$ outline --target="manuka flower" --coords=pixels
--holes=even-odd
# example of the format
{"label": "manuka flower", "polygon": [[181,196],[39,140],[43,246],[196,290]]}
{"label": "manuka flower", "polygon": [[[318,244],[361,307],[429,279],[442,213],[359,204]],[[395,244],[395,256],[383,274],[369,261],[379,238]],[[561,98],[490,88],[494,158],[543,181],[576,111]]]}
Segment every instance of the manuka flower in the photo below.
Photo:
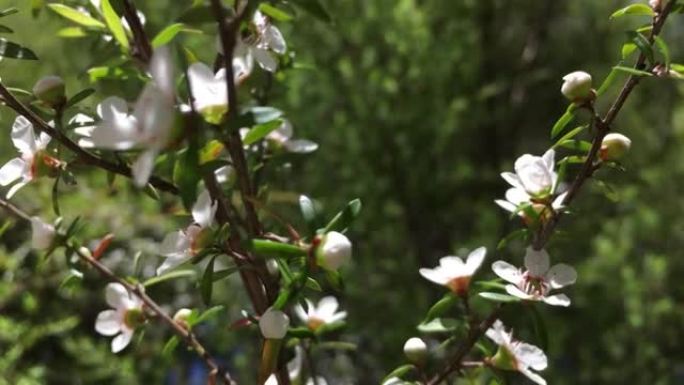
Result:
{"label": "manuka flower", "polygon": [[440,259],[440,265],[434,268],[421,268],[419,271],[423,277],[433,282],[447,287],[452,290],[455,294],[462,296],[467,294],[471,278],[482,264],[486,254],[486,247],[481,247],[472,251],[468,256],[465,263],[459,256],[447,256]]}
{"label": "manuka flower", "polygon": [[486,332],[486,336],[500,346],[495,356],[487,360],[488,364],[499,369],[506,370],[517,371],[524,375],[534,382],[540,385],[546,385],[546,381],[538,374],[534,372],[546,369],[547,365],[547,357],[541,349],[533,345],[527,343],[514,340],[512,336],[512,332],[506,332],[504,325],[500,320],[496,320],[492,327]]}
{"label": "manuka flower", "polygon": [[109,283],[106,288],[106,301],[113,308],[99,313],[96,320],[95,327],[96,331],[105,336],[115,336],[111,343],[111,349],[113,353],[117,353],[124,349],[130,342],[133,336],[135,329],[144,322],[143,303],[139,298],[129,293],[124,286],[118,283]]}
{"label": "manuka flower", "polygon": [[306,298],[307,309],[305,311],[304,307],[298,304],[294,309],[297,315],[303,323],[305,323],[310,330],[315,331],[324,325],[328,325],[345,319],[347,315],[346,311],[337,312],[339,304],[336,298],[331,296],[326,296],[320,300],[316,306]]}

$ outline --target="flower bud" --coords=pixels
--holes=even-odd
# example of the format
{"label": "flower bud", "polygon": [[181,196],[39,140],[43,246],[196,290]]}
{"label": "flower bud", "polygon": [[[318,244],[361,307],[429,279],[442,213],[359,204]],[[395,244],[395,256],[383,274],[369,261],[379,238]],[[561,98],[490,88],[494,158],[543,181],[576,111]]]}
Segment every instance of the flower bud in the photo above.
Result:
{"label": "flower bud", "polygon": [[261,315],[259,322],[259,327],[264,338],[269,339],[283,339],[287,332],[290,322],[289,317],[282,311],[269,308]]}
{"label": "flower bud", "polygon": [[650,0],[649,3],[649,4],[654,11],[656,12],[660,12],[662,9],[662,0]]}
{"label": "flower bud", "polygon": [[267,270],[271,276],[275,277],[279,277],[280,272],[278,264],[276,260],[274,259],[270,259],[266,261],[266,266]]}
{"label": "flower bud", "polygon": [[618,160],[624,156],[626,152],[630,149],[631,145],[631,140],[627,137],[621,134],[617,133],[608,133],[604,138],[601,145],[600,154],[601,159],[605,161],[608,160]]}
{"label": "flower bud", "polygon": [[407,340],[404,346],[404,353],[408,360],[412,363],[419,366],[424,364],[427,358],[427,346],[423,340],[416,337],[414,337]]}
{"label": "flower bud", "polygon": [[187,321],[188,319],[192,314],[192,310],[185,308],[181,308],[174,314],[173,319],[175,322],[185,329],[189,329],[189,325]]}
{"label": "flower bud", "polygon": [[593,96],[592,83],[592,78],[590,74],[582,71],[576,71],[571,73],[570,73],[563,77],[564,82],[561,88],[561,92],[565,97],[574,102],[579,102],[587,100]]}
{"label": "flower bud", "polygon": [[332,231],[324,235],[321,239],[321,241],[316,250],[316,257],[318,265],[328,270],[336,270],[346,263],[350,260],[352,251],[352,244],[346,236],[338,232]]}
{"label": "flower bud", "polygon": [[53,107],[59,106],[65,103],[66,99],[65,94],[65,85],[62,78],[52,75],[54,76],[47,76],[40,79],[34,86],[32,90],[35,97],[40,100]]}
{"label": "flower bud", "polygon": [[32,235],[32,247],[36,249],[42,250],[47,249],[51,246],[54,240],[55,236],[55,229],[53,225],[43,222],[40,218],[36,217],[31,217]]}

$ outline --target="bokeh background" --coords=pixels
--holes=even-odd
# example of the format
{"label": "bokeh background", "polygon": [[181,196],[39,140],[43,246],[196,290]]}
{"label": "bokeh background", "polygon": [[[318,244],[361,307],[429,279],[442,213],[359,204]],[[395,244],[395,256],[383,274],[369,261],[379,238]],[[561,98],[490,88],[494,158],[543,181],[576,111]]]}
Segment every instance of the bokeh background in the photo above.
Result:
{"label": "bokeh background", "polygon": [[[600,81],[619,60],[625,30],[647,20],[637,18],[608,21],[609,15],[626,1],[564,0],[349,0],[324,2],[334,20],[327,24],[301,11],[293,23],[279,23],[299,65],[276,77],[269,102],[287,113],[298,136],[314,139],[322,146],[314,155],[290,159],[291,166],[268,174],[274,194],[273,208],[299,224],[295,198],[303,192],[316,199],[328,217],[353,198],[362,198],[364,209],[349,235],[355,241],[354,264],[344,272],[346,292],[337,294],[349,314],[348,328],[337,337],[358,347],[347,351],[322,350],[317,353],[319,369],[332,384],[376,384],[392,368],[402,364],[402,344],[443,291],[418,276],[418,267],[435,265],[439,257],[487,245],[489,262],[501,258],[520,263],[525,245],[516,241],[497,252],[497,241],[520,225],[492,202],[508,188],[498,174],[511,168],[516,157],[524,153],[540,154],[550,146],[549,129],[567,105],[559,91],[562,75],[577,69],[587,70]],[[602,182],[588,184],[548,249],[554,261],[570,263],[579,270],[578,283],[569,290],[574,305],[567,309],[539,307],[547,328],[550,366],[544,373],[551,384],[684,384],[684,258],[684,199],[684,119],[683,84],[673,80],[650,79],[639,86],[614,126],[634,140],[624,171],[602,170],[596,176]],[[166,357],[160,353],[171,332],[151,326],[121,355],[109,353],[109,339],[94,334],[94,316],[104,308],[104,282],[94,271],[85,271],[84,280],[68,279],[69,270],[60,254],[46,261],[28,247],[29,228],[0,212],[0,384],[202,384],[206,374],[192,353],[180,348]],[[77,186],[61,186],[59,202],[65,219],[81,216],[86,224],[81,237],[94,240],[111,231],[117,239],[104,261],[122,274],[150,277],[160,260],[155,251],[164,234],[186,222],[170,217],[180,206],[172,196],[156,201],[130,187],[129,182],[118,178],[109,188],[104,172],[81,168]],[[55,34],[70,23],[45,9],[33,17],[27,0],[0,0],[0,7],[17,6],[22,12],[1,20],[16,31],[11,39],[34,49],[41,61],[0,60],[0,78],[10,86],[28,89],[43,75],[58,74],[66,79],[70,93],[93,86],[98,92],[83,104],[91,109],[107,95],[120,94],[132,101],[140,85],[125,89],[107,78],[92,83],[86,70],[103,64],[105,46],[97,38],[61,39]],[[227,328],[248,305],[237,281],[231,278],[215,285],[214,304],[224,304],[227,309],[197,331],[222,360],[249,384],[257,351],[251,345],[256,331],[232,331]],[[203,306],[193,277],[152,286],[149,293],[173,310],[182,306]],[[180,16],[190,0],[136,1],[147,18],[146,30],[152,35]],[[52,220],[51,181],[44,180],[21,191],[13,200],[30,212]],[[0,163],[16,156],[8,135],[15,114],[3,106],[0,110]],[[674,61],[684,62],[682,18],[675,15],[665,28]],[[538,335],[531,330],[529,312],[516,308],[502,316],[522,336],[539,345]],[[183,38],[206,63],[214,57],[213,35],[188,34]],[[617,83],[598,104],[603,110],[620,87]],[[518,375],[503,377],[510,384],[524,383]],[[213,34],[211,24],[197,27]],[[487,266],[480,275],[493,276]]]}

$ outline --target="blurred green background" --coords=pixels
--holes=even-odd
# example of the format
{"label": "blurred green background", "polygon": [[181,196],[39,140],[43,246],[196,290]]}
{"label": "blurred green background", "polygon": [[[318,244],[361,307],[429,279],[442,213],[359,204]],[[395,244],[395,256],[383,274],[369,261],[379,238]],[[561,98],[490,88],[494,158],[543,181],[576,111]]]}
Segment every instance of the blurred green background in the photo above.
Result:
{"label": "blurred green background", "polygon": [[[296,197],[304,193],[316,199],[330,216],[352,198],[361,197],[365,209],[349,235],[355,245],[353,266],[345,271],[346,291],[338,295],[349,314],[349,326],[338,338],[359,345],[353,352],[318,351],[317,364],[331,384],[376,384],[392,368],[402,364],[402,346],[430,306],[444,291],[419,277],[418,267],[435,265],[439,257],[486,245],[490,252],[481,276],[492,277],[488,264],[500,258],[520,263],[526,246],[518,241],[497,252],[497,240],[520,226],[493,203],[507,188],[499,173],[510,168],[521,153],[540,154],[550,146],[549,129],[567,105],[559,91],[562,75],[583,68],[600,81],[619,60],[625,30],[639,26],[640,18],[609,21],[608,16],[627,1],[563,0],[347,0],[324,1],[335,22],[327,24],[301,12],[293,23],[279,23],[299,66],[279,74],[273,86],[269,103],[287,112],[298,136],[313,139],[322,145],[316,154],[291,159],[291,166],[267,174],[281,199],[272,201],[272,208],[297,222]],[[549,367],[543,374],[551,384],[684,384],[684,287],[679,279],[684,275],[684,202],[680,196],[684,188],[684,111],[682,82],[651,78],[640,85],[614,126],[634,140],[632,150],[625,162],[626,171],[602,170],[584,190],[548,249],[553,259],[574,265],[579,273],[578,283],[568,291],[574,305],[566,310],[539,306],[548,330]],[[170,331],[152,326],[121,355],[109,353],[109,339],[94,334],[94,316],[104,308],[104,281],[88,270],[83,280],[63,282],[70,273],[61,256],[44,261],[28,248],[29,228],[0,214],[5,225],[0,240],[0,384],[201,384],[204,373],[192,353],[180,348],[169,358],[160,354]],[[60,205],[67,220],[81,215],[87,224],[81,236],[96,239],[111,231],[117,238],[104,262],[123,274],[152,275],[160,260],[154,253],[165,233],[184,224],[186,218],[168,219],[181,204],[167,195],[159,203],[132,189],[122,178],[108,188],[104,172],[81,168],[76,187],[61,186]],[[91,85],[99,91],[83,104],[90,108],[112,92],[134,98],[140,85],[122,90],[117,82],[90,82],[86,69],[102,64],[108,47],[96,38],[60,39],[55,33],[70,24],[45,8],[34,18],[27,0],[0,0],[0,7],[16,6],[22,11],[1,21],[16,31],[10,38],[35,50],[41,61],[0,60],[0,78],[10,86],[28,89],[43,75],[58,74],[66,79],[70,94]],[[234,332],[227,328],[248,305],[237,278],[215,284],[214,304],[224,304],[229,309],[197,332],[212,351],[249,384],[257,351],[250,344],[257,332]],[[202,306],[194,278],[163,283],[149,291],[172,311],[183,306]],[[192,2],[178,0],[136,1],[147,18],[146,30],[153,35],[177,18]],[[19,192],[13,201],[30,212],[52,219],[50,181],[44,180]],[[541,345],[530,325],[529,312],[514,307],[502,316],[522,338]],[[682,16],[670,19],[665,32],[675,62],[684,62]],[[184,39],[206,63],[214,57],[213,35],[185,35]],[[14,113],[3,107],[0,111],[0,127],[4,127],[1,163],[16,155],[8,136]],[[603,110],[620,88],[618,82],[598,104]],[[142,251],[140,271],[133,272],[133,255]],[[505,377],[510,384],[525,382],[518,375]],[[201,28],[213,34],[211,24]]]}

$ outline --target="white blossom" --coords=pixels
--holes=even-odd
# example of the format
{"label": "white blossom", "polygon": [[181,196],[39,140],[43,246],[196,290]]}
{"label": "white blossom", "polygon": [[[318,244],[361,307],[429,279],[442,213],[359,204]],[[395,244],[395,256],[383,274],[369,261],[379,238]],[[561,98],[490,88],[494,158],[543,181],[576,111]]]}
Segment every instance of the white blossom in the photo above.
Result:
{"label": "white blossom", "polygon": [[562,94],[571,101],[580,101],[588,99],[592,93],[592,79],[591,75],[583,71],[576,71],[563,76],[563,83],[561,89]]}
{"label": "white blossom", "polygon": [[46,148],[51,139],[49,135],[43,132],[36,136],[32,125],[27,119],[22,116],[18,116],[12,125],[11,138],[15,147],[19,151],[20,156],[12,159],[3,166],[0,170],[0,185],[5,186],[9,185],[19,180],[15,185],[11,187],[6,196],[9,199],[21,188],[38,177],[46,173],[49,169],[53,169],[59,167],[61,162],[47,154]]}
{"label": "white blossom", "polygon": [[207,190],[204,190],[199,196],[192,208],[192,213],[193,223],[183,230],[179,230],[169,234],[164,239],[160,247],[160,254],[166,258],[162,265],[158,267],[157,274],[160,275],[190,260],[206,246],[207,237],[211,235],[211,230],[210,228],[214,221],[217,208],[217,202],[213,202]]}
{"label": "white blossom", "polygon": [[468,256],[466,261],[457,256],[447,256],[440,259],[440,265],[434,268],[423,268],[419,269],[419,273],[428,280],[447,287],[453,291],[456,295],[465,295],[468,290],[471,278],[479,268],[484,260],[486,253],[486,247],[481,247],[472,251]]}
{"label": "white blossom", "polygon": [[48,249],[52,244],[54,240],[56,232],[55,231],[55,227],[51,224],[45,222],[38,217],[31,217],[32,237],[32,247],[36,249],[41,250]]}
{"label": "white blossom", "polygon": [[289,120],[283,119],[281,125],[266,136],[266,142],[277,150],[281,148],[290,153],[298,153],[303,154],[312,152],[318,150],[318,144],[312,141],[305,139],[292,139],[293,133],[292,125]]}
{"label": "white blossom", "polygon": [[259,328],[264,338],[269,339],[283,339],[285,336],[289,327],[290,321],[288,316],[282,311],[269,308],[261,316],[259,320]]}
{"label": "white blossom", "polygon": [[571,300],[564,294],[552,294],[551,290],[556,290],[575,283],[577,278],[577,274],[574,268],[566,264],[557,264],[550,268],[550,255],[544,250],[537,251],[529,246],[524,259],[525,269],[519,269],[505,261],[497,261],[493,263],[492,268],[497,275],[509,283],[506,287],[506,291],[511,295],[525,300],[542,301],[550,305],[561,306],[570,306]]}
{"label": "white blossom", "polygon": [[106,288],[106,301],[113,308],[99,313],[96,320],[95,327],[96,331],[105,336],[115,336],[111,343],[111,349],[113,353],[117,353],[124,349],[130,343],[136,327],[142,324],[144,320],[143,305],[142,301],[137,297],[129,293],[124,286],[118,283],[109,283]]}
{"label": "white blossom", "polygon": [[[273,25],[267,17],[257,10],[253,17],[252,24],[254,32],[253,34],[243,39],[239,39],[236,45],[233,60],[233,67],[237,78],[236,82],[240,82],[252,72],[254,65],[255,60],[263,70],[274,72],[278,69],[278,61],[276,55],[283,55],[287,50],[287,46],[282,34],[278,28]],[[219,53],[223,53],[222,47],[219,41],[218,48]]]}
{"label": "white blossom", "polygon": [[307,299],[305,301],[307,306],[306,310],[299,304],[294,307],[295,312],[302,322],[306,324],[308,328],[314,331],[324,325],[328,325],[345,319],[347,315],[346,311],[337,312],[339,304],[336,298],[332,296],[326,296],[321,299],[316,306],[312,302]]}
{"label": "white blossom", "polygon": [[318,264],[325,269],[332,270],[336,270],[348,263],[351,258],[352,250],[352,245],[348,238],[345,235],[335,231],[331,231],[323,236],[320,243],[317,248],[316,252],[316,256]]}
{"label": "white blossom", "polygon": [[499,345],[499,350],[495,356],[488,361],[494,366],[500,369],[517,371],[524,375],[534,382],[540,385],[546,385],[546,381],[538,374],[534,371],[541,371],[547,368],[547,357],[541,349],[533,345],[523,342],[514,340],[512,336],[512,332],[506,332],[504,325],[500,320],[496,320],[491,328],[487,330],[486,336]]}

